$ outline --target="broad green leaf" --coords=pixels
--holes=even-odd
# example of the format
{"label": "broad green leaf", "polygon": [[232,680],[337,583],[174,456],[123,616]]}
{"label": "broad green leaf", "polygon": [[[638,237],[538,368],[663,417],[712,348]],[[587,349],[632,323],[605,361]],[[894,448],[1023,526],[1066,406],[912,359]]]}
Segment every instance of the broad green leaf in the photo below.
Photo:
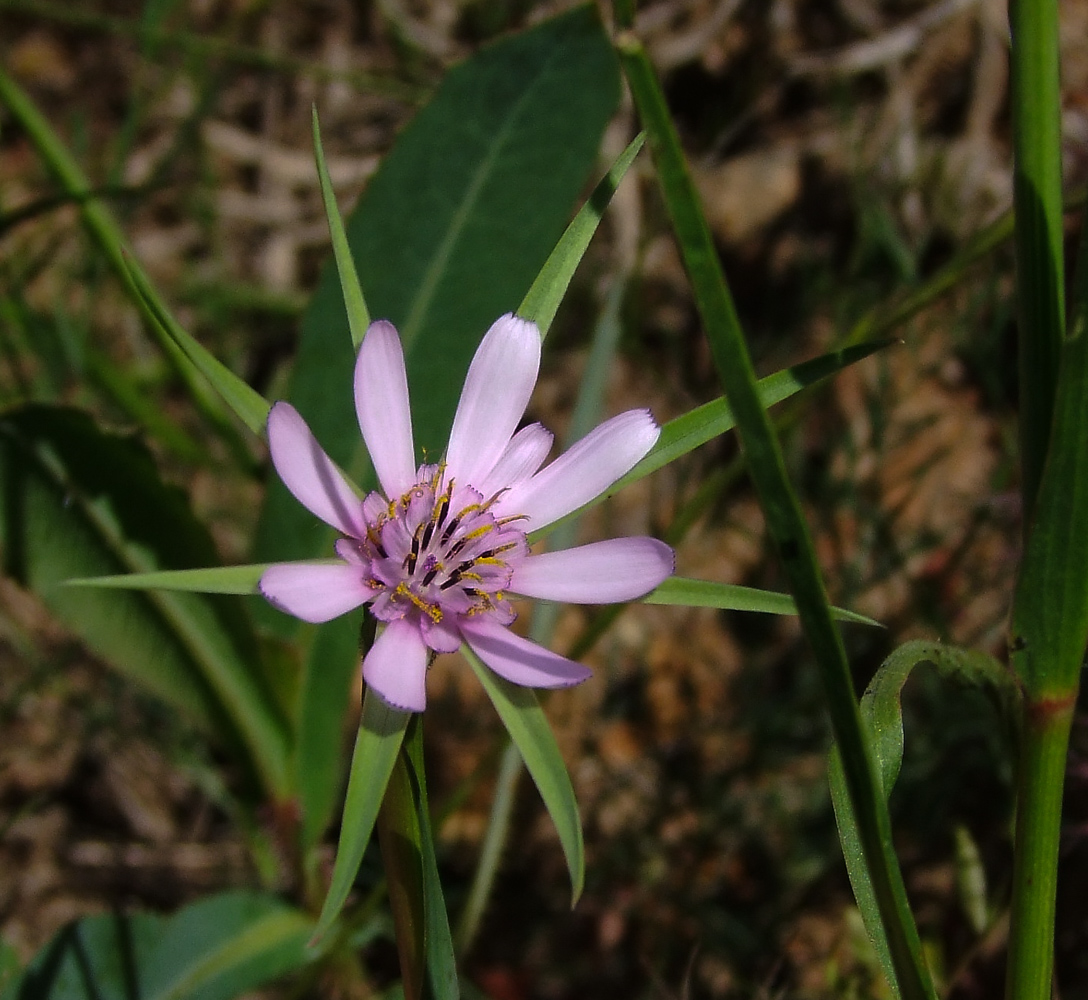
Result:
{"label": "broad green leaf", "polygon": [[[443,451],[465,371],[482,334],[501,313],[515,310],[566,226],[572,205],[594,161],[600,137],[618,99],[618,72],[608,40],[593,9],[583,6],[490,47],[447,74],[434,99],[402,133],[347,222],[347,237],[371,314],[396,323],[406,351],[417,445],[434,457]],[[305,318],[289,396],[333,459],[354,474],[365,468],[352,401],[352,346],[343,298],[334,263],[328,262]],[[313,518],[280,484],[272,483],[261,518],[256,550],[259,561],[300,558],[317,554],[327,538],[314,532]]]}
{"label": "broad green leaf", "polygon": [[328,223],[334,257],[354,349],[358,350],[370,322],[370,317],[359,281],[348,240],[327,167],[321,140],[319,121],[315,105],[312,114],[312,134],[316,164],[322,197]]}
{"label": "broad green leaf", "polygon": [[1063,345],[1049,447],[1014,598],[1010,662],[1033,700],[1045,698],[1075,698],[1088,640],[1088,499],[1088,226],[1084,226],[1077,271],[1070,331]]}
{"label": "broad green leaf", "polygon": [[490,670],[468,646],[462,645],[462,651],[498,712],[511,738],[518,748],[533,779],[556,828],[568,867],[572,885],[572,906],[576,903],[584,887],[585,865],[584,846],[578,806],[566,767],[547,719],[533,690],[510,683]]}
{"label": "broad green leaf", "polygon": [[309,961],[304,945],[313,925],[310,917],[273,897],[249,892],[230,892],[200,900],[168,918],[146,913],[89,917],[67,926],[36,956],[24,974],[0,993],[3,1000],[92,1000],[182,1000],[196,996],[204,1000],[227,1000],[261,986]]}
{"label": "broad green leaf", "polygon": [[[720,397],[664,424],[655,447],[629,472],[592,501],[546,528],[531,534],[530,541],[536,541],[627,487],[733,428],[736,422],[725,397]],[[768,408],[890,345],[893,341],[876,341],[845,348],[784,369],[760,380],[757,385],[760,402],[764,408]]]}
{"label": "broad green leaf", "polygon": [[[791,595],[766,591],[755,588],[680,577],[670,577],[649,594],[642,598],[642,602],[648,604],[714,608],[786,615],[796,615],[796,605]],[[833,614],[840,620],[881,627],[879,622],[854,612],[832,607]]]}
{"label": "broad green leaf", "polygon": [[329,930],[346,902],[372,832],[382,800],[411,716],[386,706],[378,696],[368,690],[364,697],[362,715],[353,755],[338,847],[330,886],[311,943],[316,944]]}
{"label": "broad green leaf", "polygon": [[547,333],[574,274],[584,255],[606,209],[627,171],[644,144],[644,135],[640,133],[628,146],[597,186],[570,224],[534,281],[517,311],[519,316],[536,324],[543,338]]}
{"label": "broad green leaf", "polygon": [[160,592],[141,594],[61,586],[67,578],[213,563],[216,556],[210,537],[192,515],[182,492],[162,484],[149,453],[134,440],[100,432],[86,414],[63,408],[28,406],[0,416],[0,534],[7,571],[32,590],[101,657],[229,742],[244,747],[244,758],[263,778],[267,792],[278,795],[286,793],[287,728],[258,669],[258,646],[241,605],[227,598]]}
{"label": "broad green leaf", "polygon": [[[906,643],[893,652],[878,669],[861,700],[860,710],[867,735],[876,759],[883,797],[886,801],[899,774],[904,746],[901,701],[901,692],[912,670],[921,662],[932,662],[943,675],[993,690],[1004,705],[1006,718],[1014,718],[1013,706],[1020,695],[1011,674],[995,659],[985,654],[933,642],[919,640]],[[891,956],[864,856],[839,754],[833,747],[829,763],[829,779],[839,835],[851,883],[866,929],[894,995],[901,996],[893,972]]]}

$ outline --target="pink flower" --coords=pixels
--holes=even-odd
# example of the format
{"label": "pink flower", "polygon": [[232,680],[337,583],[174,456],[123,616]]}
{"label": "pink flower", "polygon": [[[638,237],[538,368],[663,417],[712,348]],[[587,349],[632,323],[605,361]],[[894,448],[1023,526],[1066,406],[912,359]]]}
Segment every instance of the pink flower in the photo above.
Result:
{"label": "pink flower", "polygon": [[545,688],[570,686],[589,677],[588,669],[508,630],[516,616],[510,596],[593,604],[623,602],[645,595],[673,572],[673,552],[667,545],[648,536],[610,540],[532,556],[526,536],[585,504],[630,470],[654,445],[660,431],[647,410],[631,410],[606,421],[542,470],[554,436],[537,423],[516,431],[538,376],[541,342],[536,325],[508,314],[496,321],[481,342],[468,372],[443,462],[416,467],[403,353],[396,329],[387,321],[373,322],[362,341],[355,369],[354,388],[359,425],[382,488],[361,500],[322,449],[297,411],[284,401],[274,404],[268,417],[268,435],[273,465],[288,488],[310,511],[343,534],[335,545],[340,562],[276,564],[263,573],[259,590],[275,606],[308,622],[323,622],[364,604],[385,627],[362,662],[364,679],[391,707],[406,711],[424,710],[426,669],[432,652],[454,652],[465,641],[491,670],[515,684]]}

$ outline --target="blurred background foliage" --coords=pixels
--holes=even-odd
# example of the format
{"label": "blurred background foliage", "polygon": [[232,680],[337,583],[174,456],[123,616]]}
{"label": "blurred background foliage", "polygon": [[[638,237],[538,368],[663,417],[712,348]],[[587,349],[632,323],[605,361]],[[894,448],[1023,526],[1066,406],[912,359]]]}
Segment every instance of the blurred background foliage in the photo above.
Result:
{"label": "blurred background foliage", "polygon": [[[881,996],[878,977],[849,895],[826,784],[827,731],[819,687],[795,621],[698,609],[644,607],[625,613],[588,656],[596,678],[548,702],[582,808],[589,862],[586,896],[570,915],[563,860],[536,794],[525,784],[497,891],[465,970],[492,998]],[[526,0],[102,0],[0,0],[0,59],[64,138],[188,330],[269,399],[282,395],[328,241],[310,143],[310,106],[316,103],[340,206],[352,206],[396,136],[451,67],[489,42],[570,6]],[[999,0],[657,0],[639,10],[638,26],[662,75],[762,374],[835,347],[950,262],[1011,205],[1006,14]],[[844,629],[860,688],[895,644],[912,637],[939,638],[1004,655],[1005,621],[1018,552],[1011,246],[999,243],[937,300],[894,331],[903,342],[810,392],[782,416],[788,460],[813,524],[833,601],[884,621],[887,630]],[[167,912],[212,891],[275,883],[275,842],[238,822],[245,779],[178,716],[95,661],[25,590],[0,578],[0,936],[25,959],[71,918],[128,907]],[[168,481],[183,488],[226,562],[246,559],[266,478],[265,452],[211,431],[141,327],[136,313],[26,139],[0,108],[0,406],[61,401],[90,411],[107,427],[144,438]],[[907,754],[892,802],[899,851],[934,967],[950,997],[991,997],[999,983],[1010,875],[1011,763],[995,707],[922,671],[906,690]],[[609,410],[648,404],[662,421],[717,395],[716,380],[660,203],[641,159],[620,191],[557,319],[530,415],[563,433],[593,326],[613,285],[625,280],[620,351],[608,388]],[[682,509],[698,514],[678,549],[678,570],[690,576],[782,589],[764,549],[761,518],[727,437],[674,464],[587,519],[586,534],[664,531]],[[463,901],[487,818],[499,723],[467,671],[440,662],[433,672],[426,740],[442,873],[452,914]],[[1088,997],[1088,942],[1080,901],[1088,884],[1088,733],[1079,714],[1069,764],[1057,962],[1065,997]],[[1088,176],[1088,3],[1062,2],[1065,175],[1072,191]],[[393,944],[380,939],[365,954],[366,982],[379,987],[396,976]],[[618,156],[633,131],[626,99],[605,135],[602,165]],[[580,635],[587,613],[567,608],[558,619],[558,647]],[[698,501],[707,480],[726,486],[709,506]]]}

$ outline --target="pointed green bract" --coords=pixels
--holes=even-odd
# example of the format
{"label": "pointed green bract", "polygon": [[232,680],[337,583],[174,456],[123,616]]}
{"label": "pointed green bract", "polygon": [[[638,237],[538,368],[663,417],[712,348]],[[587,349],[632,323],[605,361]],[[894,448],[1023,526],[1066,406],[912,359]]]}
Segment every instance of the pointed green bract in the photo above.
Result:
{"label": "pointed green bract", "polygon": [[362,715],[352,759],[339,843],[331,881],[311,943],[315,946],[331,928],[346,902],[375,824],[382,800],[411,716],[388,706],[369,689],[363,699]]}
{"label": "pointed green bract", "polygon": [[[726,398],[720,397],[665,423],[655,446],[634,468],[598,496],[577,510],[541,530],[530,534],[530,540],[535,542],[632,484],[735,427],[736,422]],[[861,344],[826,354],[775,373],[760,380],[756,386],[760,402],[765,409],[792,396],[805,388],[822,380],[890,345],[892,341],[885,340]]]}
{"label": "pointed green bract", "polygon": [[258,581],[270,564],[251,564],[242,566],[212,567],[184,570],[171,570],[110,576],[75,578],[64,580],[64,586],[108,589],[151,590],[159,589],[188,592],[243,595],[256,593]]}
{"label": "pointed green bract", "polygon": [[[640,600],[647,604],[713,608],[785,615],[797,615],[796,603],[791,595],[742,586],[680,577],[671,577]],[[880,627],[880,623],[863,615],[843,609],[832,607],[832,613],[839,620]]]}
{"label": "pointed green bract", "polygon": [[546,336],[560,303],[612,197],[646,140],[641,132],[628,146],[598,185],[572,221],[534,281],[517,311],[518,316],[536,323],[542,338]]}
{"label": "pointed green bract", "polygon": [[328,171],[321,140],[319,121],[316,106],[312,113],[312,132],[316,164],[322,197],[328,223],[335,262],[347,315],[353,347],[357,350],[370,323],[370,317],[355,267],[344,226]]}
{"label": "pointed green bract", "polygon": [[584,845],[578,806],[566,767],[546,717],[533,690],[510,683],[490,670],[467,645],[462,645],[462,651],[498,712],[508,732],[521,754],[556,828],[568,867],[572,885],[572,907],[580,896],[584,885],[585,869]]}

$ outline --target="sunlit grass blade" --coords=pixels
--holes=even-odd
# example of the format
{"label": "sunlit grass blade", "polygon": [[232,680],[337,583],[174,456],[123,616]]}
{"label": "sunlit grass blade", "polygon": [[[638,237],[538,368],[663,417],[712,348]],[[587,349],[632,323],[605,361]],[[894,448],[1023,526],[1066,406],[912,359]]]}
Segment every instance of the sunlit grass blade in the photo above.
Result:
{"label": "sunlit grass blade", "polygon": [[607,207],[624,176],[644,144],[644,135],[640,133],[628,146],[595,188],[590,197],[575,216],[529,289],[517,311],[517,315],[535,323],[540,331],[542,338],[546,336],[561,301],[579,264],[583,257]]}
{"label": "sunlit grass blade", "polygon": [[315,157],[322,197],[329,228],[334,257],[343,295],[353,347],[357,350],[370,323],[370,317],[358,276],[344,226],[330,178],[321,141],[319,121],[316,106],[312,112],[312,132]]}
{"label": "sunlit grass blade", "polygon": [[[796,601],[789,594],[767,591],[749,587],[681,577],[671,577],[640,600],[646,604],[711,608],[783,615],[797,615]],[[882,627],[881,623],[858,613],[832,606],[832,614],[838,620],[878,627]]]}
{"label": "sunlit grass blade", "polygon": [[184,355],[196,370],[206,379],[235,414],[254,434],[263,435],[270,405],[262,396],[224,365],[191,336],[173,317],[153,288],[142,268],[126,255],[122,261],[133,287],[147,310],[172,342]]}
{"label": "sunlit grass blade", "polygon": [[615,44],[653,153],[658,180],[688,274],[718,374],[735,417],[749,471],[766,518],[768,532],[777,549],[824,684],[832,728],[842,752],[849,790],[858,817],[865,859],[869,863],[901,993],[909,1000],[933,1000],[936,994],[927,968],[892,844],[889,813],[880,795],[874,762],[864,737],[850,670],[842,640],[835,626],[810,534],[789,482],[782,453],[758,391],[754,371],[730,292],[663,93],[643,44],[630,32],[622,32]]}
{"label": "sunlit grass blade", "polygon": [[534,691],[508,682],[489,669],[468,646],[462,645],[462,651],[498,712],[511,738],[520,752],[557,830],[570,875],[572,887],[572,905],[577,902],[583,890],[585,874],[584,844],[578,806],[566,767],[551,729]]}
{"label": "sunlit grass blade", "polygon": [[388,706],[369,689],[364,697],[361,719],[352,760],[337,852],[331,882],[310,944],[316,945],[329,930],[339,915],[347,899],[375,824],[382,800],[411,716]]}

